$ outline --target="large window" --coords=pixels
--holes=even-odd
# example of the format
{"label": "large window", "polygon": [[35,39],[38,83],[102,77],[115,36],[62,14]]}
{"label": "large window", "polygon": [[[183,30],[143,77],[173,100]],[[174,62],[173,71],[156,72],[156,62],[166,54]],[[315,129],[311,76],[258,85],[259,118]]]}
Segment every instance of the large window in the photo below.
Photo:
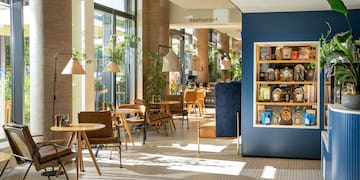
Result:
{"label": "large window", "polygon": [[[10,49],[10,9],[9,5],[4,3],[0,2],[0,17],[1,15],[0,22],[0,123],[1,127],[4,123],[10,122],[11,112],[11,72]],[[0,138],[5,138],[3,133],[1,130]]]}
{"label": "large window", "polygon": [[[16,7],[11,7],[8,0],[0,0],[0,72],[0,126],[6,123],[14,122],[12,114],[20,112],[20,120],[17,120],[16,123],[28,124],[30,119],[29,84],[30,75],[29,72],[29,45],[28,2],[29,1],[25,0],[21,3],[14,3]],[[14,105],[12,92],[14,92],[16,97],[25,97],[20,101],[24,103],[19,103],[23,110],[14,111],[12,108]],[[16,79],[21,82],[23,79],[23,88],[12,90],[13,86],[13,82],[12,79]],[[11,17],[11,8],[16,13],[17,10],[23,9],[24,19],[15,16]],[[11,27],[12,25],[16,27],[23,26],[23,34],[19,34],[19,28],[11,33]],[[14,66],[20,65],[21,68],[24,63],[24,69],[18,69],[15,74],[12,68]],[[0,130],[0,139],[4,138],[4,134]],[[14,41],[11,45],[11,36],[13,36]],[[23,43],[16,40],[24,39]],[[24,94],[20,96],[19,93]],[[16,55],[13,54],[17,51]],[[23,52],[23,57],[21,52]]]}
{"label": "large window", "polygon": [[[95,83],[95,109],[100,111],[104,102],[116,106],[120,104],[129,103],[130,99],[130,79],[134,80],[135,73],[131,72],[129,67],[134,65],[136,60],[135,49],[127,45],[125,47],[125,52],[121,59],[118,63],[120,70],[115,76],[110,72],[104,72],[105,66],[112,60],[110,55],[107,50],[117,44],[125,41],[125,36],[132,34],[135,35],[135,26],[134,17],[126,12],[118,11],[118,9],[113,9],[106,6],[109,1],[98,1],[104,4],[95,4],[94,21],[94,42],[95,52],[94,56],[95,62],[95,70],[94,75]],[[115,96],[116,100],[116,104],[113,104]],[[115,2],[114,7],[118,7]]]}

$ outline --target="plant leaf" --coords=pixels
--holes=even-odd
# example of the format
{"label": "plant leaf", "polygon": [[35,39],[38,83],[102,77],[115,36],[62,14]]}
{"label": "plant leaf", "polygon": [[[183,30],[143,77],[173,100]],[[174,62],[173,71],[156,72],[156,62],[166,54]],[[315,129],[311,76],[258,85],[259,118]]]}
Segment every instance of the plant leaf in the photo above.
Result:
{"label": "plant leaf", "polygon": [[348,15],[348,11],[346,6],[345,5],[342,1],[343,0],[327,0],[327,1],[331,8],[333,10],[343,14],[346,16]]}

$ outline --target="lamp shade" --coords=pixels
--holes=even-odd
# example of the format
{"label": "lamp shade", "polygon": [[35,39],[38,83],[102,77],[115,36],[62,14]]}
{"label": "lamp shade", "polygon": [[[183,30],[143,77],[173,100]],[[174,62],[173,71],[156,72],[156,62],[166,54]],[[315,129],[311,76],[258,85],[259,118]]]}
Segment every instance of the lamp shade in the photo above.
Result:
{"label": "lamp shade", "polygon": [[223,70],[230,70],[231,66],[231,61],[226,57],[224,58],[223,59],[220,64],[220,69]]}
{"label": "lamp shade", "polygon": [[167,54],[167,55],[163,57],[163,61],[162,72],[178,72],[180,71],[180,67],[179,60],[178,56],[170,49],[170,50]]}
{"label": "lamp shade", "polygon": [[85,74],[85,72],[77,58],[71,58],[63,70],[61,74],[70,74],[68,75],[75,74]]}
{"label": "lamp shade", "polygon": [[120,72],[120,70],[118,64],[114,61],[110,61],[105,67],[103,71],[106,72],[113,72],[117,73],[115,72]]}
{"label": "lamp shade", "polygon": [[193,55],[191,59],[190,60],[188,70],[193,71],[199,71],[200,69],[200,59],[197,55]]}

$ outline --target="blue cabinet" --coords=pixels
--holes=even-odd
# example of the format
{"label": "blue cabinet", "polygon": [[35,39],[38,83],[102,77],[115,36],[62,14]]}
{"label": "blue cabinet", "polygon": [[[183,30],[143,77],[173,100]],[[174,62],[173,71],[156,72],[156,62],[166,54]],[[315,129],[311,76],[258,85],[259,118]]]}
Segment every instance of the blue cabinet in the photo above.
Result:
{"label": "blue cabinet", "polygon": [[[239,115],[240,119],[241,108],[241,82],[233,82],[229,83],[218,83],[215,87],[215,91],[216,113],[216,137],[235,137],[237,132],[236,129],[237,119]],[[238,126],[239,132],[241,128],[240,122]]]}
{"label": "blue cabinet", "polygon": [[325,180],[336,180],[340,179],[345,180],[356,180],[360,179],[360,110],[350,110],[346,108],[339,104],[330,104],[329,107],[329,121],[328,132],[322,132],[322,173]]}

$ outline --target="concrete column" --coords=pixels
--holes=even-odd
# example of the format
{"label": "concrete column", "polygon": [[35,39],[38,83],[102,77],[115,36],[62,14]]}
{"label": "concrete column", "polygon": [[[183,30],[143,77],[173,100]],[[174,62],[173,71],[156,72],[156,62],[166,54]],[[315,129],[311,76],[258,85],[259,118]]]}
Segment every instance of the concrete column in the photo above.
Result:
{"label": "concrete column", "polygon": [[56,1],[42,0],[29,1],[30,9],[32,14],[30,22],[30,71],[31,75],[30,84],[30,128],[33,134],[43,134],[48,139],[53,138],[53,132],[50,131],[50,127],[54,125],[53,110],[52,111],[54,94],[53,92],[54,78],[54,55],[58,53],[58,60],[56,68],[56,72],[57,79],[55,87],[56,91],[55,95],[56,99],[55,104],[55,114],[62,113],[66,113],[71,114],[72,110],[72,77],[67,75],[61,75],[62,70],[71,57],[72,43],[72,21],[71,0]]}
{"label": "concrete column", "polygon": [[[145,83],[147,77],[151,71],[153,67],[153,63],[149,56],[151,52],[157,53],[158,45],[164,45],[169,46],[169,38],[170,34],[169,25],[169,0],[153,0],[151,1],[142,1],[143,14],[142,15],[143,26],[142,28],[143,66],[143,78]],[[160,48],[160,53],[165,54],[170,50],[166,48]],[[146,92],[146,88],[144,85],[143,91]],[[169,91],[169,88],[166,89]]]}
{"label": "concrete column", "polygon": [[209,38],[208,33],[209,33],[208,29],[196,29],[195,32],[195,36],[197,39],[196,44],[197,50],[197,54],[200,60],[200,71],[198,71],[198,82],[208,82],[208,66],[209,62],[208,55],[208,48]]}

